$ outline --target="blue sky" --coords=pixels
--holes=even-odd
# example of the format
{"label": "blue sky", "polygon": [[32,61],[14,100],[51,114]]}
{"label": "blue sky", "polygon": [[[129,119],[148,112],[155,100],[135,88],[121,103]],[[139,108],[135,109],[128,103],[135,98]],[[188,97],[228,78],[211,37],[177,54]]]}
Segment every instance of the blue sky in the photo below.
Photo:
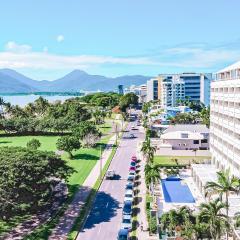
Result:
{"label": "blue sky", "polygon": [[0,2],[0,68],[12,68],[18,71],[36,79],[47,79],[51,80],[60,77],[74,69],[81,69],[93,74],[103,74],[107,76],[117,76],[127,74],[140,74],[152,76],[162,73],[193,71],[200,72],[200,71],[213,72],[240,59],[240,32],[239,28],[240,18],[240,0],[203,0],[199,1],[189,0],[126,0],[117,1],[109,0],[43,0],[39,1],[25,0],[8,0]]}

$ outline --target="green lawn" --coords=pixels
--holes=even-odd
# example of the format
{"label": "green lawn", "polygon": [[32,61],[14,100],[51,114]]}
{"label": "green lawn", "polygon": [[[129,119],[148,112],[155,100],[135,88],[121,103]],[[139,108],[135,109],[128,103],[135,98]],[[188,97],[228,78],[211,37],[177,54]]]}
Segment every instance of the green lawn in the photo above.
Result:
{"label": "green lawn", "polygon": [[[74,159],[69,160],[66,153],[62,156],[67,162],[69,166],[73,167],[76,172],[72,174],[72,175],[69,179],[68,186],[69,184],[69,197],[71,198],[78,188],[82,184],[93,168],[98,160],[100,155],[100,147],[101,145],[103,150],[105,144],[108,142],[111,136],[110,132],[111,128],[111,124],[107,123],[99,127],[103,134],[103,136],[96,148],[82,148],[74,152]],[[41,143],[40,150],[52,151],[56,151],[56,143],[59,136],[15,136],[11,137],[0,137],[0,146],[15,146],[26,147],[27,142],[33,138],[38,139]],[[5,221],[0,221],[0,234],[8,231],[28,217],[26,215],[24,218],[20,217],[13,218],[10,222],[6,223]],[[95,179],[97,180],[98,175]]]}
{"label": "green lawn", "polygon": [[7,146],[14,146],[14,147],[18,146],[22,147],[26,147],[28,141],[29,141],[34,138],[37,139],[41,142],[41,148],[40,146],[39,150],[53,151],[56,151],[56,145],[57,139],[60,137],[56,136],[13,136],[11,137],[0,137],[0,147]]}
{"label": "green lawn", "polygon": [[167,165],[176,165],[176,162],[172,159],[177,159],[179,164],[182,165],[189,164],[189,162],[193,162],[195,160],[196,162],[200,162],[206,159],[210,159],[210,157],[202,156],[195,156],[197,157],[191,156],[155,156],[154,159],[154,163],[158,164]]}

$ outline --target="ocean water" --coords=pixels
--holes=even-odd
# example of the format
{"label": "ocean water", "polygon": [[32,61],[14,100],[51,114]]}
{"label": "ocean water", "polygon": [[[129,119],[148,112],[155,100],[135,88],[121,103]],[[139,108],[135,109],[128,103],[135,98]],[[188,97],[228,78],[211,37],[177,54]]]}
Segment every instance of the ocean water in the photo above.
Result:
{"label": "ocean water", "polygon": [[[18,105],[22,107],[26,106],[29,103],[33,102],[41,96],[38,95],[30,94],[28,95],[0,95],[4,100],[5,102],[9,102],[13,105]],[[51,103],[56,101],[57,100],[64,101],[67,99],[72,98],[77,96],[65,95],[67,96],[57,95],[48,96],[46,95],[40,95],[44,98],[51,102]]]}

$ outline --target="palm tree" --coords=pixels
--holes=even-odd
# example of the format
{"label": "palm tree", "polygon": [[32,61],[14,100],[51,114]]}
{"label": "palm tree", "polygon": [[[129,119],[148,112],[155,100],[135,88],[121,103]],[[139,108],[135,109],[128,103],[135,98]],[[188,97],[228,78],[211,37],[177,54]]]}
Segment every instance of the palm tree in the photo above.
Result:
{"label": "palm tree", "polygon": [[175,210],[173,209],[168,212],[163,214],[161,218],[161,222],[162,228],[165,231],[170,231],[167,233],[171,235],[173,236],[175,232],[176,234],[186,238],[187,239],[195,239],[195,232],[194,225],[196,221],[196,217],[192,215],[192,210],[185,206],[184,206],[179,209],[180,210]]}
{"label": "palm tree", "polygon": [[145,165],[144,174],[145,172],[145,179],[146,183],[148,186],[152,183],[154,184],[158,182],[160,181],[158,180],[162,179],[160,177],[160,166],[156,164],[149,163]]}
{"label": "palm tree", "polygon": [[10,115],[11,115],[13,107],[10,102],[6,102],[4,106],[5,109],[5,113],[9,114]]}
{"label": "palm tree", "polygon": [[238,192],[239,183],[239,179],[234,176],[230,174],[230,170],[228,169],[229,170],[217,172],[217,182],[207,182],[205,188],[206,192],[207,190],[207,195],[218,194],[220,195],[220,199],[222,199],[222,197],[225,193],[226,208],[226,212],[228,218],[229,217],[228,213],[229,207],[229,196],[230,192]]}
{"label": "palm tree", "polygon": [[35,109],[35,110],[39,116],[43,116],[43,115],[46,111],[50,105],[48,101],[42,97],[40,97],[34,101]]}
{"label": "palm tree", "polygon": [[228,218],[229,217],[221,212],[226,208],[226,203],[220,202],[222,201],[218,198],[213,201],[208,203],[202,203],[200,207],[200,213],[198,217],[200,222],[204,222],[208,224],[209,230],[212,238],[216,240],[220,240],[222,235],[224,234],[229,227]]}
{"label": "palm tree", "polygon": [[1,96],[0,98],[0,102],[1,114],[0,112],[1,117],[4,117],[4,111],[3,107],[5,104],[5,102],[3,98]]}
{"label": "palm tree", "polygon": [[151,142],[149,137],[147,137],[145,141],[144,141],[142,146],[141,151],[145,157],[146,157],[148,162],[153,162],[154,156],[155,151],[156,153],[156,147],[152,146],[151,147]]}

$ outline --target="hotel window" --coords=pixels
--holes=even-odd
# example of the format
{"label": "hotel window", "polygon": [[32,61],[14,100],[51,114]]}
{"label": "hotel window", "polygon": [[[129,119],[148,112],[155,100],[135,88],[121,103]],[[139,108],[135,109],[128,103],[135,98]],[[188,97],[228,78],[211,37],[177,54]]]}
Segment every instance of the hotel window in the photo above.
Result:
{"label": "hotel window", "polygon": [[194,139],[193,144],[199,144],[199,140],[195,140]]}

